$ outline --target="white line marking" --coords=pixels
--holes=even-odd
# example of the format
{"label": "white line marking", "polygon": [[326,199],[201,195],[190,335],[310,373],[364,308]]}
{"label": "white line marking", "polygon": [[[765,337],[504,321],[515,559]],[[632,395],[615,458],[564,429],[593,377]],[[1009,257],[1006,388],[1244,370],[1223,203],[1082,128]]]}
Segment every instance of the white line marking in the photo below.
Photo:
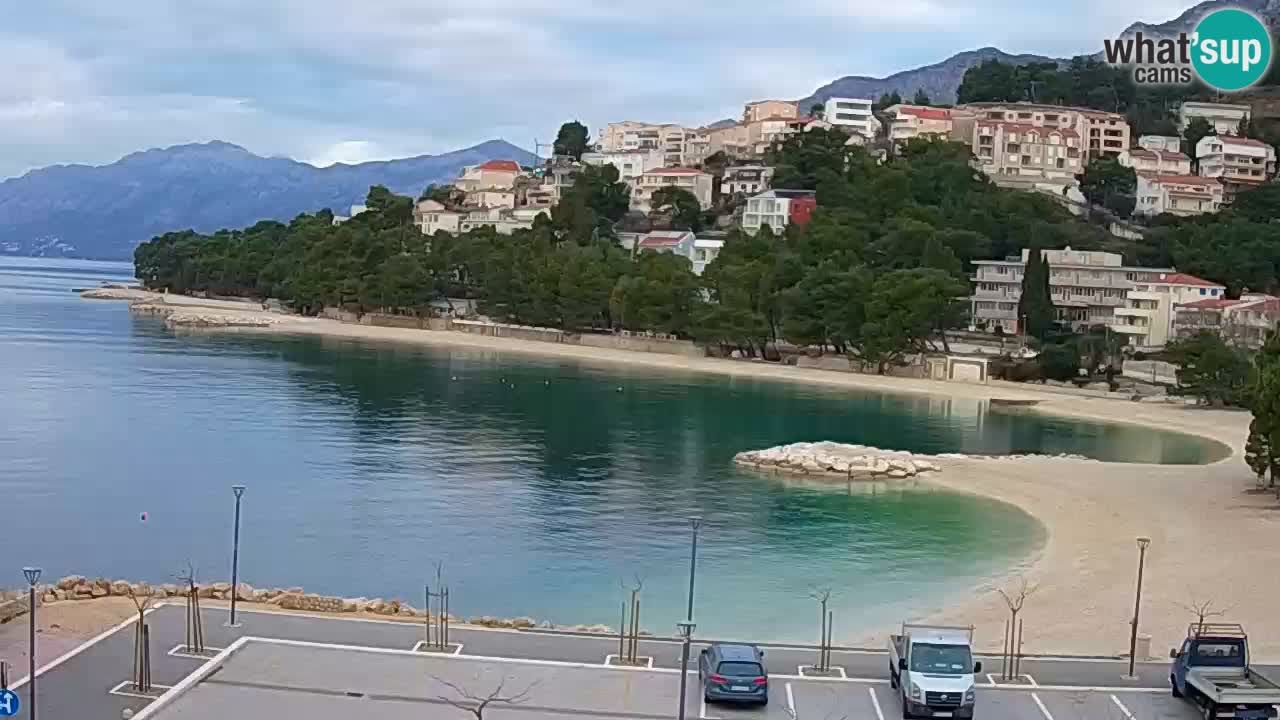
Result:
{"label": "white line marking", "polygon": [[785,684],[785,690],[789,715],[794,719],[798,717],[795,708],[795,704],[793,692],[792,683],[789,682]]}
{"label": "white line marking", "polygon": [[[810,665],[800,665],[798,668],[798,676],[805,678],[822,678],[822,675],[805,675],[806,671],[816,672],[815,666]],[[832,666],[831,669],[837,672],[839,679],[848,679],[845,669],[841,666]],[[834,678],[826,678],[829,679],[836,679]]]}
{"label": "white line marking", "polygon": [[1110,697],[1113,702],[1121,711],[1127,720],[1134,720],[1134,717],[1128,709],[1115,694],[1111,694]]}
{"label": "white line marking", "polygon": [[707,703],[706,705],[706,697],[705,692],[701,693],[700,705],[699,718],[706,720],[707,717],[706,712]]}
{"label": "white line marking", "polygon": [[[148,694],[124,689],[132,685],[132,680],[125,680],[115,686],[108,691],[108,694],[120,696],[139,698],[150,700],[155,700],[163,694]],[[153,683],[151,687],[168,691],[172,686],[157,684]]]}
{"label": "white line marking", "polygon": [[[1040,685],[1035,688],[1036,690],[1049,691],[1106,693],[1141,693],[1145,694],[1158,693],[1167,693],[1169,688],[1139,687],[1094,686],[1051,685]],[[992,686],[982,686],[989,689],[1007,691],[1029,690],[1028,686],[1008,684],[1004,685],[999,684]]]}
{"label": "white line marking", "polygon": [[[138,617],[134,616],[105,631],[58,657],[49,663],[37,668],[36,675],[41,676],[79,654],[93,645],[104,640],[119,631],[135,623]],[[9,689],[16,690],[29,682],[29,676],[24,676],[11,683]],[[144,615],[149,614],[161,606],[157,604],[157,608],[151,608],[145,611]]]}
{"label": "white line marking", "polygon": [[170,704],[192,687],[205,679],[224,663],[235,652],[252,639],[248,637],[242,637],[234,641],[231,645],[164,693],[140,712],[134,715],[134,720],[146,720],[152,717],[164,707]]}
{"label": "white line marking", "polygon": [[636,656],[640,659],[644,661],[644,665],[640,666],[628,665],[621,662],[620,657],[616,654],[607,654],[604,663],[605,666],[612,667],[620,667],[630,669],[653,669],[654,665],[654,658],[651,656]]}
{"label": "white line marking", "polygon": [[[190,657],[194,660],[209,660],[212,655],[198,655],[192,652],[187,652],[187,647],[182,644],[175,644],[165,655],[172,657]],[[211,652],[215,655],[222,651],[227,650],[227,648],[221,647],[217,647],[205,646],[205,652]]]}
{"label": "white line marking", "polygon": [[1029,694],[1047,720],[1055,720],[1039,697],[1037,693],[1033,692]]}
{"label": "white line marking", "polygon": [[1029,674],[1022,674],[1022,677],[1025,677],[1032,687],[1037,687],[1039,686],[1035,679]]}
{"label": "white line marking", "polygon": [[884,720],[884,716],[875,691],[874,687],[867,688],[869,694],[878,720]]}

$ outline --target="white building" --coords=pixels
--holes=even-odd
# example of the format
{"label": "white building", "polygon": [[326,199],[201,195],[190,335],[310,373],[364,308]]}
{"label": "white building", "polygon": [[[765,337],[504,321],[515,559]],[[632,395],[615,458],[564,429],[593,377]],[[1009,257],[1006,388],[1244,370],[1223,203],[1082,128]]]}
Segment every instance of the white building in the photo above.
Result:
{"label": "white building", "polygon": [[762,226],[768,226],[777,234],[782,233],[786,226],[794,222],[806,222],[816,204],[815,191],[778,189],[764,192],[748,199],[741,223],[743,230],[750,234],[755,234]]}
{"label": "white building", "polygon": [[598,151],[611,152],[622,150],[660,150],[663,155],[663,164],[673,166],[696,162],[689,155],[696,145],[704,150],[705,143],[699,144],[705,134],[699,130],[668,123],[659,124],[630,121],[609,124],[599,131]]}
{"label": "white building", "polygon": [[1210,298],[1178,305],[1174,309],[1174,332],[1177,337],[1184,338],[1203,331],[1212,332],[1230,344],[1254,349],[1261,348],[1269,333],[1280,326],[1280,299],[1267,295],[1245,293],[1240,299]]}
{"label": "white building", "polygon": [[466,167],[462,171],[459,178],[453,185],[463,192],[471,192],[479,190],[495,189],[510,190],[515,187],[515,180],[522,172],[518,163],[510,160],[492,160],[479,165]]}
{"label": "white building", "polygon": [[1011,179],[1022,182],[1048,180],[1074,184],[1076,174],[1083,170],[1085,157],[1080,135],[1075,129],[1002,121],[980,120],[974,123],[972,147],[983,172],[994,180]]}
{"label": "white building", "polygon": [[1181,152],[1182,144],[1182,139],[1177,136],[1143,135],[1138,138],[1138,146],[1144,149],[1155,151],[1177,152]]}
{"label": "white building", "polygon": [[670,186],[682,188],[692,193],[697,199],[701,208],[705,210],[711,208],[712,198],[712,175],[697,169],[680,167],[667,167],[644,172],[632,187],[631,208],[642,212],[651,212],[651,197],[657,189]]}
{"label": "white building", "polygon": [[884,114],[888,119],[890,140],[901,142],[918,137],[948,138],[953,130],[953,125],[950,109],[902,104],[897,104],[885,109]]}
{"label": "white building", "polygon": [[752,195],[768,190],[774,171],[772,167],[756,165],[726,167],[722,178],[721,189],[722,195],[732,196],[737,194]]}
{"label": "white building", "polygon": [[1276,172],[1276,151],[1271,145],[1253,139],[1223,135],[1203,137],[1197,144],[1196,149],[1200,175],[1209,178],[1217,178],[1227,185],[1228,194],[1233,194],[1241,186],[1245,187],[1259,185],[1274,176]]}
{"label": "white building", "polygon": [[636,149],[632,150],[600,151],[584,153],[581,157],[581,162],[586,165],[600,166],[605,165],[612,165],[618,170],[620,179],[630,185],[644,173],[650,170],[661,168],[665,165],[665,157],[663,151],[658,149]]}
{"label": "white building", "polygon": [[[1168,269],[1133,267],[1124,266],[1120,254],[1095,251],[1076,251],[1068,247],[1061,250],[1044,250],[1041,255],[1049,262],[1051,296],[1058,320],[1077,328],[1092,325],[1106,325],[1112,321],[1114,309],[1125,306],[1128,292],[1139,282],[1148,282],[1162,273],[1173,272]],[[1008,334],[1017,334],[1019,326],[1017,308],[1021,293],[1021,284],[1029,251],[1024,249],[1021,256],[1002,260],[984,260],[972,261],[976,271],[974,291],[971,297],[971,317],[976,326],[992,331],[998,327]]]}
{"label": "white building", "polygon": [[834,126],[867,139],[874,139],[879,125],[872,112],[872,101],[868,99],[838,98],[833,97],[827,100],[824,107],[823,119]]}
{"label": "white building", "polygon": [[1173,175],[1138,173],[1134,214],[1152,216],[1166,213],[1179,216],[1187,216],[1217,212],[1224,202],[1224,190],[1222,184],[1215,179],[1192,175]]}
{"label": "white building", "polygon": [[692,270],[696,275],[702,275],[706,268],[718,255],[724,244],[724,240],[705,238],[699,238],[691,231],[674,230],[652,231],[643,235],[635,242],[633,252],[637,254],[647,251],[670,253],[684,257],[690,261]]}
{"label": "white building", "polygon": [[1117,159],[1122,166],[1133,168],[1137,172],[1171,175],[1191,175],[1191,158],[1179,151],[1172,151],[1161,149],[1149,149],[1140,147],[1127,149],[1121,152]]}
{"label": "white building", "polygon": [[1249,119],[1251,115],[1251,109],[1250,105],[1201,102],[1184,102],[1179,110],[1179,131],[1184,130],[1193,119],[1200,118],[1205,119],[1218,135],[1238,135],[1241,122]]}
{"label": "white building", "polygon": [[414,213],[414,222],[424,235],[432,235],[436,232],[442,230],[452,234],[457,234],[464,214],[450,210],[442,204],[436,201],[427,199],[418,201],[415,206]]}
{"label": "white building", "polygon": [[702,275],[709,264],[716,259],[724,245],[724,240],[708,238],[695,238],[694,247],[694,255],[692,259],[693,271],[696,275]]}
{"label": "white building", "polygon": [[1161,273],[1147,281],[1136,282],[1133,289],[1127,293],[1125,305],[1114,310],[1114,319],[1107,325],[1112,331],[1124,336],[1127,344],[1140,349],[1156,349],[1164,347],[1174,336],[1175,306],[1205,300],[1216,300],[1225,297],[1225,287],[1185,273]]}
{"label": "white building", "polygon": [[514,210],[505,208],[492,208],[470,211],[459,223],[459,232],[466,232],[484,227],[492,227],[500,234],[512,234],[515,230],[531,229],[535,218],[539,215],[551,216],[546,208],[523,208]]}

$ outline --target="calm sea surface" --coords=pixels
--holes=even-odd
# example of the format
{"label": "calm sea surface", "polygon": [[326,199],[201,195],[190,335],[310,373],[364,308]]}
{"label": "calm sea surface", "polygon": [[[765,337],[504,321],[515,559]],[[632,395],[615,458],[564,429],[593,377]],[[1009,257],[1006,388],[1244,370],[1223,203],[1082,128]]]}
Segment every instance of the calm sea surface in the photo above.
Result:
{"label": "calm sea surface", "polygon": [[1183,463],[1204,461],[1214,449],[1192,438],[1140,429],[990,412],[976,402],[871,394],[697,375],[672,375],[480,352],[427,350],[306,338],[173,334],[152,318],[133,318],[122,302],[81,300],[69,289],[132,276],[126,264],[0,258],[0,514],[4,535],[0,586],[18,586],[22,564],[42,565],[52,577],[73,573],[169,581],[190,560],[206,580],[229,578],[233,483],[245,484],[240,578],[258,586],[299,585],[324,594],[400,597],[421,606],[422,584],[442,560],[455,609],[466,615],[528,615],[558,623],[617,623],[621,582],[643,581],[643,626],[667,633],[683,612],[689,541],[686,516],[705,515],[699,555],[697,613],[700,633],[803,640],[816,634],[813,588],[833,588],[839,637],[971,594],[975,584],[1031,556],[1045,540],[1039,524],[1010,506],[935,490],[801,486],[734,468],[733,453],[785,442],[826,439],[921,451],[1079,453],[1110,460]]}

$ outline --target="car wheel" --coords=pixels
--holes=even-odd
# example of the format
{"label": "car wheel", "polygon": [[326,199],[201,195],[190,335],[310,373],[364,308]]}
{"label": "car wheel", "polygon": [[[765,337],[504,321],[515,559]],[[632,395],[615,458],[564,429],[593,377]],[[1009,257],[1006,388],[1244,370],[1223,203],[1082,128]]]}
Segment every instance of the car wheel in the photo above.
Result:
{"label": "car wheel", "polygon": [[890,666],[890,681],[891,689],[898,689],[898,677],[894,674],[892,664]]}
{"label": "car wheel", "polygon": [[1177,685],[1176,681],[1172,675],[1170,678],[1171,687],[1171,691],[1172,697],[1177,698],[1183,698],[1183,693],[1179,689]]}

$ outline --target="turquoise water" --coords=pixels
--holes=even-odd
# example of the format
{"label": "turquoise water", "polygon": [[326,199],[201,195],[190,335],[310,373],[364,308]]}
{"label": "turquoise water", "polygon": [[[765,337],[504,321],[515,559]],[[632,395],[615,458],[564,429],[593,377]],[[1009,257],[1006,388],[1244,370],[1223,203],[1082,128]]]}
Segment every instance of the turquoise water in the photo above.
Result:
{"label": "turquoise water", "polygon": [[0,258],[0,475],[8,569],[0,568],[0,585],[18,585],[21,565],[38,563],[53,577],[73,572],[166,581],[191,561],[208,580],[229,577],[233,483],[245,483],[240,577],[255,585],[300,585],[320,593],[406,598],[419,606],[422,585],[439,559],[452,586],[453,607],[465,614],[527,615],[562,623],[616,623],[621,582],[643,579],[644,626],[665,633],[683,613],[688,551],[687,515],[704,515],[698,575],[698,626],[710,634],[801,640],[815,634],[812,588],[833,588],[839,637],[972,592],[974,584],[1031,556],[1045,540],[1041,526],[1017,509],[983,499],[922,488],[800,486],[733,467],[734,452],[786,442],[825,439],[923,451],[1083,453],[1109,459],[1197,463],[1213,451],[1205,442],[1148,430],[988,412],[980,403],[873,394],[700,375],[669,375],[484,352],[441,351],[330,340],[215,334],[175,335],[154,319],[132,317],[123,302],[81,300],[68,290],[130,275],[128,265]]}

